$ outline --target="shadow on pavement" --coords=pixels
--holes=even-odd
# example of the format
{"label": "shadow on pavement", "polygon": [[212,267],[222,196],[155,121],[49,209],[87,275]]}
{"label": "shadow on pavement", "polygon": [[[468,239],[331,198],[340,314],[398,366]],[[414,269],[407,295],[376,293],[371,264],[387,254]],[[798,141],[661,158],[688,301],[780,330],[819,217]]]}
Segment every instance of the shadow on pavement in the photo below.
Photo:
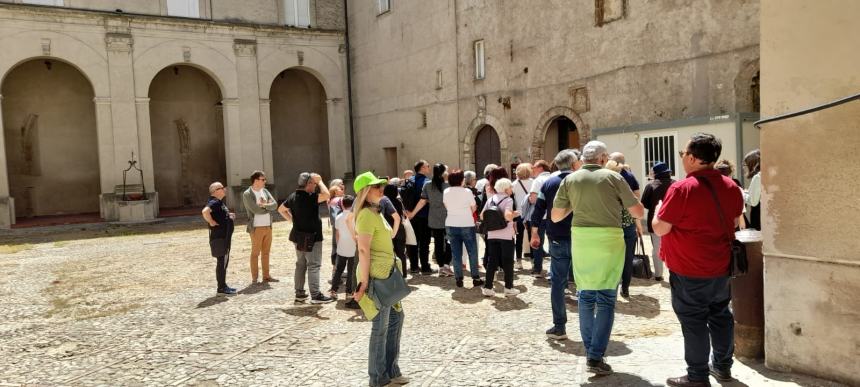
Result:
{"label": "shadow on pavement", "polygon": [[[573,340],[571,338],[580,336],[578,330],[574,332],[569,330],[567,340],[557,340],[546,337],[546,341],[553,349],[563,353],[586,357],[585,349],[582,342]],[[621,356],[630,354],[632,352],[627,345],[622,342],[610,340],[606,353],[607,356]]]}
{"label": "shadow on pavement", "polygon": [[263,282],[261,283],[252,283],[248,285],[243,289],[238,291],[237,294],[247,295],[251,295],[256,294],[262,291],[272,289],[268,282]]}
{"label": "shadow on pavement", "polygon": [[221,295],[215,295],[205,300],[200,302],[196,307],[197,309],[204,308],[222,303],[228,301],[228,297]]}
{"label": "shadow on pavement", "polygon": [[660,312],[660,307],[659,300],[651,296],[632,294],[628,302],[617,301],[615,310],[618,313],[629,315],[633,315],[650,319],[656,317]]}
{"label": "shadow on pavement", "polygon": [[456,301],[463,304],[474,304],[480,302],[483,298],[481,291],[481,286],[469,288],[469,287],[460,288],[456,288],[451,295],[452,300]]}
{"label": "shadow on pavement", "polygon": [[494,297],[493,300],[495,301],[493,305],[496,309],[503,312],[506,311],[521,310],[528,309],[530,304],[527,303],[518,297],[509,297],[503,296],[502,298]]}
{"label": "shadow on pavement", "polygon": [[303,305],[301,304],[293,307],[283,308],[279,309],[289,315],[297,317],[312,317],[316,318],[320,320],[329,320],[330,318],[319,315],[319,313],[323,307],[322,305]]}
{"label": "shadow on pavement", "polygon": [[580,386],[624,386],[641,387],[662,386],[662,384],[654,384],[636,375],[625,373],[615,373],[605,376],[592,376],[588,378],[586,383],[585,383]]}
{"label": "shadow on pavement", "polygon": [[425,285],[434,286],[440,288],[444,290],[452,290],[456,288],[455,280],[454,277],[440,277],[436,275],[415,275],[410,279],[406,281],[410,285]]}

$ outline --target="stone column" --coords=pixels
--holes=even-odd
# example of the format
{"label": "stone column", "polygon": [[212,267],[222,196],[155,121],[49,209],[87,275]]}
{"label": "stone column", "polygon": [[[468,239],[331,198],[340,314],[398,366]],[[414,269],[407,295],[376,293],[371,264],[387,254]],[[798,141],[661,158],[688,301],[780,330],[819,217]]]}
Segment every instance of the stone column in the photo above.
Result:
{"label": "stone column", "polygon": [[0,229],[9,229],[15,220],[13,200],[10,196],[10,190],[8,180],[8,170],[6,158],[5,143],[5,133],[2,110],[2,102],[3,98],[0,94]]}
{"label": "stone column", "polygon": [[242,139],[240,127],[239,102],[238,98],[228,98],[221,101],[222,103],[224,126],[226,167],[227,173],[227,180],[226,184],[229,186],[239,186],[243,177],[246,175],[250,176],[250,172],[244,173],[242,166],[242,156],[241,147]]}
{"label": "stone column", "polygon": [[144,181],[147,191],[155,191],[154,174],[154,162],[152,154],[152,145],[150,115],[150,98],[146,97],[139,97],[135,99],[135,105],[137,117],[137,133],[139,141],[139,162],[138,166],[143,170],[144,177]]}
{"label": "stone column", "polygon": [[[136,160],[142,160],[138,132],[138,125],[136,99],[134,93],[134,75],[132,61],[132,53],[133,41],[131,35],[127,33],[107,33],[105,39],[107,49],[108,69],[110,84],[110,104],[111,120],[114,137],[113,147],[114,163],[110,164],[111,170],[111,185],[103,187],[102,193],[113,192],[114,186],[122,184],[122,171],[127,168],[133,152]],[[149,185],[150,190],[156,187]]]}
{"label": "stone column", "polygon": [[116,181],[116,176],[119,175],[121,180],[121,170],[116,170],[115,157],[114,149],[115,145],[112,119],[111,102],[111,97],[94,97],[95,108],[99,158],[100,176],[100,188],[102,193],[107,193],[112,192]]}
{"label": "stone column", "polygon": [[[241,163],[239,164],[243,175],[249,175],[253,170],[264,169],[265,162],[263,134],[261,128],[261,119],[256,48],[256,40],[234,39],[234,50],[236,57],[236,67],[238,84],[243,86],[238,89],[239,116],[241,139],[240,143],[230,144],[240,146]],[[267,171],[269,175],[273,175],[271,171]],[[271,153],[271,145],[268,152]]]}
{"label": "stone column", "polygon": [[260,117],[262,137],[263,166],[263,170],[268,173],[267,178],[271,178],[270,184],[275,182],[274,181],[273,156],[271,122],[270,99],[264,99],[260,98]]}
{"label": "stone column", "polygon": [[327,109],[328,135],[329,147],[330,171],[332,176],[325,178],[342,178],[346,173],[351,171],[351,161],[350,154],[351,150],[348,129],[348,114],[346,110],[347,103],[341,98],[326,99]]}

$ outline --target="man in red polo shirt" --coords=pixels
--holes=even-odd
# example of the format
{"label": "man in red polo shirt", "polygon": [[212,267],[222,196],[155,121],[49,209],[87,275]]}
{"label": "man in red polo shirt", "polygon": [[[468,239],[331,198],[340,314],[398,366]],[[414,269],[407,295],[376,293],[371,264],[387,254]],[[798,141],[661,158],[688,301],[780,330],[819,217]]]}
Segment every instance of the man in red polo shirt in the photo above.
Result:
{"label": "man in red polo shirt", "polygon": [[[730,247],[736,220],[742,212],[743,198],[735,183],[728,177],[723,176],[713,168],[721,153],[721,142],[712,135],[700,133],[693,135],[680,155],[687,177],[669,187],[664,200],[655,209],[657,215],[652,222],[654,232],[662,238],[660,255],[671,272],[670,278],[673,308],[681,324],[684,338],[687,375],[666,380],[669,386],[684,386],[688,387],[709,386],[709,373],[720,381],[732,381],[731,372],[733,349],[733,316],[728,307],[731,297],[729,271]],[[712,365],[707,364],[711,341],[713,345]],[[705,181],[709,182],[719,201],[718,207],[711,191]],[[718,208],[724,212],[721,218]]]}

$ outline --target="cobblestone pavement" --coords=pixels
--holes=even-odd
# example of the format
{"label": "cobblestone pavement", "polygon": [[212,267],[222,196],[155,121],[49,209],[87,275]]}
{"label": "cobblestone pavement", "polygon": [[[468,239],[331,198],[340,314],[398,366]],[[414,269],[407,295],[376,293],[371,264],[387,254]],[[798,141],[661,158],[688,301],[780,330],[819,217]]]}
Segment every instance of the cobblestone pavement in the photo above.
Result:
{"label": "cobblestone pavement", "polygon": [[[155,225],[127,227],[105,225],[67,226],[0,233],[0,290],[3,322],[0,326],[0,385],[276,385],[299,386],[367,385],[367,349],[370,324],[355,311],[345,308],[342,294],[338,303],[316,306],[292,303],[294,251],[287,243],[288,224],[276,223],[271,272],[282,282],[250,286],[248,270],[249,238],[238,226],[227,281],[242,291],[235,297],[215,297],[214,259],[208,256],[207,233],[197,220],[186,218]],[[584,350],[578,336],[575,300],[569,300],[569,341],[548,340],[543,333],[551,324],[548,281],[531,277],[525,272],[519,272],[514,285],[523,292],[518,298],[495,297],[487,300],[467,281],[466,288],[455,289],[452,278],[421,276],[409,280],[415,291],[404,302],[406,317],[399,365],[415,386],[662,386],[667,377],[681,375],[685,369],[680,328],[671,309],[667,284],[635,280],[630,301],[619,300],[607,361],[617,373],[598,379],[585,372]],[[759,363],[738,360],[733,370],[739,381],[727,385],[740,386],[836,386],[817,379],[767,370]],[[331,267],[324,258],[323,279],[330,277]],[[324,257],[330,250],[327,231]]]}

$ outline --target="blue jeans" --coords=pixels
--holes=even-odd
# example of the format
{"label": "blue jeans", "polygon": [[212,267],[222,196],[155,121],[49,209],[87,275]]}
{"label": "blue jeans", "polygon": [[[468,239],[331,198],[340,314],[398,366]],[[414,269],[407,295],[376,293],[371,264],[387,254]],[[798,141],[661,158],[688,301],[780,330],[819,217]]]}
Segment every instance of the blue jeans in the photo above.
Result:
{"label": "blue jeans", "polygon": [[533,267],[532,272],[534,273],[538,273],[542,272],[543,257],[547,254],[543,249],[545,234],[546,230],[546,226],[551,220],[543,219],[538,226],[538,232],[540,243],[538,248],[532,250]]}
{"label": "blue jeans", "polygon": [[684,338],[685,356],[688,378],[694,381],[707,381],[709,376],[708,357],[713,346],[712,362],[715,368],[726,371],[730,370],[733,364],[734,338],[733,332],[734,325],[733,316],[728,306],[731,299],[730,277],[706,278],[694,278],[670,273],[670,282],[673,308],[680,322]]}
{"label": "blue jeans", "polygon": [[604,290],[580,290],[578,302],[580,329],[581,336],[586,350],[587,358],[591,360],[602,360],[607,347],[614,320],[614,310],[616,299],[617,289],[608,289]]}
{"label": "blue jeans", "polygon": [[636,225],[634,224],[623,228],[624,239],[625,243],[625,257],[622,275],[621,287],[624,291],[628,290],[632,279],[632,267],[636,243],[638,240]]}
{"label": "blue jeans", "polygon": [[398,360],[400,349],[400,342],[404,316],[402,311],[398,312],[392,307],[380,308],[378,315],[372,321],[372,326],[369,344],[369,368],[370,386],[383,386],[389,383],[391,379],[401,375]]}
{"label": "blue jeans", "polygon": [[551,267],[550,271],[552,274],[550,278],[551,288],[551,302],[554,327],[564,330],[567,320],[566,307],[564,299],[565,295],[564,292],[568,285],[569,279],[568,273],[572,273],[571,258],[571,240],[554,240],[550,238],[550,246],[549,251],[551,258]]}
{"label": "blue jeans", "polygon": [[475,227],[446,227],[448,239],[450,243],[453,263],[454,274],[456,279],[463,279],[462,262],[463,248],[464,244],[468,255],[470,272],[472,279],[479,278],[478,266],[476,230]]}

